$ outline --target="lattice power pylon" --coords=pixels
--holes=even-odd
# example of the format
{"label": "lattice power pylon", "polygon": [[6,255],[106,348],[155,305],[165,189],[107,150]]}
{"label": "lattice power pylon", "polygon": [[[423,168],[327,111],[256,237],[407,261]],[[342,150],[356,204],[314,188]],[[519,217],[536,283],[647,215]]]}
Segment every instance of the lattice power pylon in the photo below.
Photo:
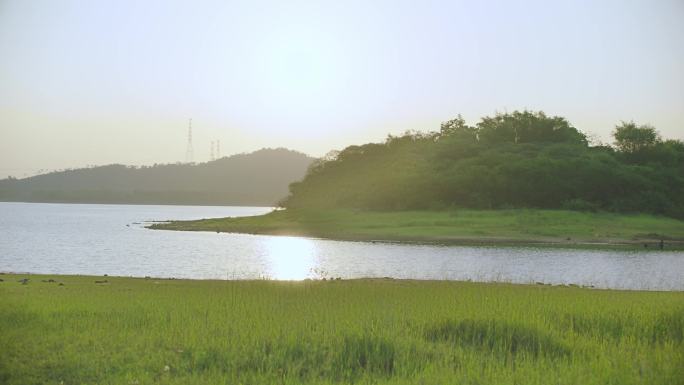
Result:
{"label": "lattice power pylon", "polygon": [[192,140],[192,118],[190,118],[189,121],[188,135],[186,153],[186,162],[189,163],[193,163],[194,161],[194,154]]}

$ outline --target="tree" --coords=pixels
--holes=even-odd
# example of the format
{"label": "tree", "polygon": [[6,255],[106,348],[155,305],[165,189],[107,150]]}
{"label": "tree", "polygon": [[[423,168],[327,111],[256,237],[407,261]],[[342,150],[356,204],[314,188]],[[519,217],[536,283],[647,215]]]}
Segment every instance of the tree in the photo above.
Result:
{"label": "tree", "polygon": [[484,117],[478,125],[480,140],[486,143],[494,144],[499,143],[571,143],[587,145],[587,137],[572,126],[563,117],[550,117],[540,111],[534,112],[525,110],[521,112],[516,110],[512,113],[498,114],[493,117]]}
{"label": "tree", "polygon": [[620,125],[616,126],[613,135],[615,139],[614,143],[620,151],[628,153],[634,153],[655,145],[661,141],[660,137],[654,127],[649,125],[638,125],[632,121],[628,122],[623,121]]}
{"label": "tree", "polygon": [[333,161],[323,163],[323,167],[311,169],[302,181],[291,185],[291,195],[284,204],[291,208],[342,208],[384,210],[411,210],[452,207],[477,208],[536,208],[588,210],[609,210],[621,212],[648,212],[684,219],[684,143],[676,140],[659,141],[654,130],[644,143],[656,143],[635,153],[621,152],[611,146],[589,146],[586,136],[561,117],[547,115],[542,112],[515,111],[485,118],[475,127],[469,127],[460,116],[441,124],[439,132],[410,132],[397,136],[389,136],[385,142],[346,147]]}
{"label": "tree", "polygon": [[455,118],[441,123],[440,132],[440,137],[450,137],[465,141],[472,142],[477,142],[477,128],[467,125],[460,114]]}

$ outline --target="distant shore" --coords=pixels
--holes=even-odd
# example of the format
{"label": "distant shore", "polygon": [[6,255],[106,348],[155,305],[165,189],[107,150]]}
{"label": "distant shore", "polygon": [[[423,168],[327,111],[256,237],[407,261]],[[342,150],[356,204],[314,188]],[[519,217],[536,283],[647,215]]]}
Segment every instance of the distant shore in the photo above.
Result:
{"label": "distant shore", "polygon": [[352,210],[279,210],[260,216],[177,221],[152,224],[149,228],[158,230],[199,231],[315,237],[338,240],[401,242],[458,245],[527,246],[577,248],[618,248],[652,250],[684,250],[684,221],[669,218],[638,214],[597,213],[555,210],[513,209],[509,210],[465,210],[384,212]]}

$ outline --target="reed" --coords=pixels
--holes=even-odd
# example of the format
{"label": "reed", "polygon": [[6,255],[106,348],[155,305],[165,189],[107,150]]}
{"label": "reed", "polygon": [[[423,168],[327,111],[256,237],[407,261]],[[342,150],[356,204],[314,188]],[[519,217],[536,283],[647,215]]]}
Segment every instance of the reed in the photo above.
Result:
{"label": "reed", "polygon": [[[377,280],[289,281],[206,281],[128,278],[102,277],[16,275],[4,274],[0,283],[0,383],[7,384],[221,384],[452,384],[681,384],[684,377],[684,293],[598,290],[566,287],[433,281]],[[26,285],[18,281],[29,277]]]}

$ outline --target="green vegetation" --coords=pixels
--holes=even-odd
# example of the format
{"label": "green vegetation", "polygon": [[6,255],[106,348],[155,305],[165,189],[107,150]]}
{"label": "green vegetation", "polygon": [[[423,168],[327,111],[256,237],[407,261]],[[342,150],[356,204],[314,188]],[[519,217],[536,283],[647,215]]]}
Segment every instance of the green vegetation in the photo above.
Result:
{"label": "green vegetation", "polygon": [[303,181],[290,184],[290,196],[281,203],[286,208],[348,208],[382,210],[408,210],[458,208],[492,209],[521,208],[563,209],[583,211],[642,212],[684,219],[684,143],[677,140],[661,140],[654,128],[628,122],[617,126],[614,133],[616,147],[589,144],[586,136],[560,117],[549,117],[541,112],[516,112],[483,118],[476,126],[469,126],[460,118],[443,123],[440,131],[424,133],[410,132],[398,137],[390,136],[385,143],[372,143],[359,146],[350,146],[338,153],[332,153],[312,166]]}
{"label": "green vegetation", "polygon": [[259,217],[214,219],[156,224],[152,228],[160,229],[302,235],[341,239],[468,243],[537,243],[571,245],[622,244],[642,245],[666,240],[670,246],[681,247],[684,238],[684,205],[684,143],[672,140],[663,141],[653,127],[624,122],[615,129],[616,148],[602,145],[590,146],[586,136],[560,117],[549,117],[541,112],[516,112],[483,118],[476,126],[468,126],[461,117],[442,123],[440,132],[408,133],[399,137],[389,137],[386,142],[349,147],[338,153],[331,154],[313,164],[303,180],[290,185],[291,193],[281,204],[288,209]]}
{"label": "green vegetation", "polygon": [[[0,290],[0,384],[241,384],[342,384],[347,383],[406,384],[684,384],[684,292],[630,292],[544,286],[423,281],[374,280],[281,282],[263,281],[196,281],[102,277],[2,275]],[[30,279],[25,285],[17,281],[25,277]]]}
{"label": "green vegetation", "polygon": [[593,244],[636,244],[642,247],[646,243],[653,247],[652,243],[664,239],[669,247],[676,246],[681,247],[684,240],[684,221],[641,214],[636,215],[552,210],[519,209],[509,210],[477,210],[403,211],[389,212],[360,210],[289,209],[272,212],[262,216],[210,219],[155,224],[151,228],[173,230],[211,231],[282,235],[300,235],[340,239],[363,240],[390,240],[455,243],[546,243],[568,245]]}
{"label": "green vegetation", "polygon": [[100,203],[143,204],[236,205],[272,206],[286,195],[289,183],[301,179],[314,159],[304,154],[280,148],[276,149],[264,149],[247,154],[239,154],[200,164],[164,164],[147,167],[135,167],[120,165],[113,165],[55,172],[18,180],[14,178],[0,180],[0,201]]}

